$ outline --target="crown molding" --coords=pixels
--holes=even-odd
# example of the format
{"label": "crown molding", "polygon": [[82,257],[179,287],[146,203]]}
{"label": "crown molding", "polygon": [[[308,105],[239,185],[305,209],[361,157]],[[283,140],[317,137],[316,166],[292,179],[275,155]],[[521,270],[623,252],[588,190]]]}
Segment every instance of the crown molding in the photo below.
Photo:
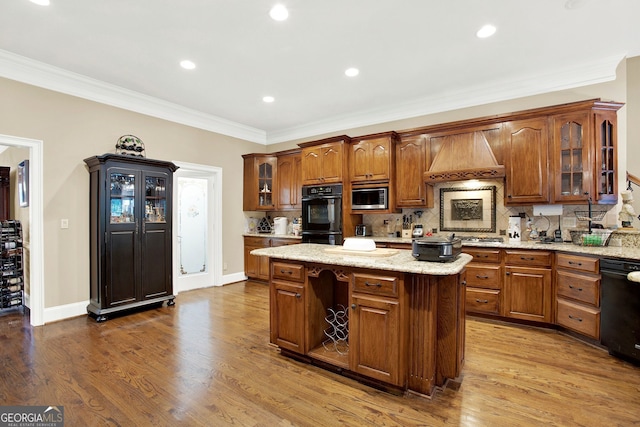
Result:
{"label": "crown molding", "polygon": [[112,106],[181,124],[261,144],[266,144],[266,135],[265,131],[194,110],[172,103],[148,96],[59,68],[6,51],[0,49],[0,76],[9,79]]}
{"label": "crown molding", "polygon": [[351,129],[438,113],[541,94],[580,87],[615,80],[617,67],[624,58],[624,53],[589,62],[578,64],[562,69],[551,70],[547,73],[525,76],[515,79],[488,82],[484,84],[421,98],[400,104],[361,111],[352,114],[334,117],[299,126],[268,133],[266,145],[338,132],[343,132],[347,129]]}
{"label": "crown molding", "polygon": [[368,126],[496,102],[504,101],[611,81],[616,79],[616,68],[626,55],[622,54],[550,71],[544,74],[530,75],[515,79],[488,82],[484,84],[420,98],[412,101],[365,110],[276,131],[269,132],[224,119],[93,79],[17,55],[0,49],[0,76],[36,86],[170,121],[256,143],[267,145]]}

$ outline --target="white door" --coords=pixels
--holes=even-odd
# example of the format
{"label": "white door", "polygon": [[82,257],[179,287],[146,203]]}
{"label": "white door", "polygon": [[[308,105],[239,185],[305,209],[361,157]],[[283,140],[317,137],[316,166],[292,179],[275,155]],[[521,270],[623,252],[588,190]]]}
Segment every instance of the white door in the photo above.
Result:
{"label": "white door", "polygon": [[219,222],[221,205],[217,202],[222,199],[219,194],[220,190],[221,169],[208,166],[174,162],[179,168],[174,175],[174,216],[173,263],[174,293],[211,286],[221,285],[221,236]]}

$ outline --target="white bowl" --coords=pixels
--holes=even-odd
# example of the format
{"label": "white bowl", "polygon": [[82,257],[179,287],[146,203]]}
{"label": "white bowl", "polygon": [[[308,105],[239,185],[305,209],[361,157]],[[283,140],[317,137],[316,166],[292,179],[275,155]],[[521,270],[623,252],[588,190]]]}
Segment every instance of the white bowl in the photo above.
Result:
{"label": "white bowl", "polygon": [[347,250],[360,251],[374,251],[376,248],[375,242],[373,239],[357,238],[346,238],[343,243],[343,249]]}

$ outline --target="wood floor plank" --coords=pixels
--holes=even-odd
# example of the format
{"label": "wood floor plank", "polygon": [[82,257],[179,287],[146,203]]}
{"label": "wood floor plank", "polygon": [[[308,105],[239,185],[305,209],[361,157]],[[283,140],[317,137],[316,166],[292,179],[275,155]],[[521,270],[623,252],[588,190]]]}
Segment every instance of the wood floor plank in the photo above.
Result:
{"label": "wood floor plank", "polygon": [[263,284],[250,281],[219,287],[179,293],[175,306],[154,308],[98,323],[84,316],[34,328],[18,312],[0,314],[0,405],[63,405],[68,426],[101,426],[361,426],[365,425],[386,426],[627,426],[640,425],[640,368],[610,356],[603,349],[589,345],[556,331],[473,318],[467,318],[466,360],[459,390],[445,389],[429,399],[413,395],[397,396],[367,386],[353,380],[282,356],[269,342],[268,288]]}

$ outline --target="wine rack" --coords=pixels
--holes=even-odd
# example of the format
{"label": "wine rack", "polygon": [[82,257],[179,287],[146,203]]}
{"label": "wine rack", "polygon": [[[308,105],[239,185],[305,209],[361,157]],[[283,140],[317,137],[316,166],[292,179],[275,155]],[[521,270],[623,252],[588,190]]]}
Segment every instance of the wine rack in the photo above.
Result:
{"label": "wine rack", "polygon": [[22,229],[20,221],[14,220],[6,220],[0,222],[0,267],[1,271],[0,282],[0,310],[24,307],[23,261],[22,238]]}

